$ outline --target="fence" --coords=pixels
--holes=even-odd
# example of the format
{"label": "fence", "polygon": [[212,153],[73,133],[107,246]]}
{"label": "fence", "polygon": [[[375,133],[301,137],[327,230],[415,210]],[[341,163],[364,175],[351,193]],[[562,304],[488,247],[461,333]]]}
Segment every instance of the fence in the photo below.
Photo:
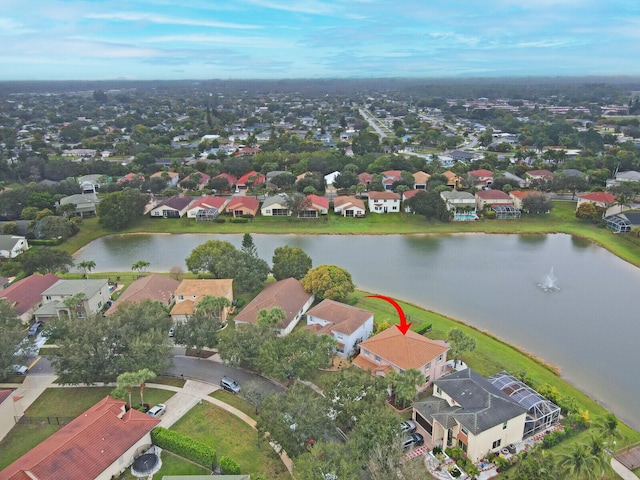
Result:
{"label": "fence", "polygon": [[35,424],[40,425],[64,425],[72,421],[75,417],[59,417],[55,416],[51,417],[37,417],[24,415],[20,417],[14,417],[15,423],[23,425]]}

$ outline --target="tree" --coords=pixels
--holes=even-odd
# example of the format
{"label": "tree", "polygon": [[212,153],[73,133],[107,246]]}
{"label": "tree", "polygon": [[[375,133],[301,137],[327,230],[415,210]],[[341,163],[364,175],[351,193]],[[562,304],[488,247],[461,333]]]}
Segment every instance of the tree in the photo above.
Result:
{"label": "tree", "polygon": [[611,470],[610,463],[610,455],[607,442],[601,435],[592,432],[588,437],[587,444],[590,453],[596,460],[596,467],[599,472],[598,476],[601,478],[605,478],[605,473]]}
{"label": "tree", "polygon": [[268,393],[262,384],[254,380],[252,380],[244,384],[241,392],[241,396],[251,404],[255,409],[255,414],[257,415],[262,404]]}
{"label": "tree", "polygon": [[599,433],[609,445],[613,451],[616,440],[623,438],[621,433],[618,428],[618,420],[613,413],[607,413],[605,416],[597,421],[595,427]]}
{"label": "tree", "polygon": [[6,379],[8,374],[13,373],[13,365],[22,364],[27,358],[32,350],[32,343],[27,339],[26,332],[19,318],[15,309],[4,299],[0,299],[0,378]]}
{"label": "tree", "polygon": [[321,439],[331,431],[333,422],[328,418],[326,407],[321,396],[302,383],[297,382],[285,392],[270,395],[265,399],[257,419],[256,429],[261,436],[268,434],[269,440],[281,446],[293,460],[307,450],[307,445]]}
{"label": "tree", "polygon": [[24,253],[17,258],[25,275],[30,275],[36,272],[43,274],[59,272],[58,271],[66,273],[74,264],[72,258],[67,252],[49,247],[41,247],[37,249],[33,248]]}
{"label": "tree", "polygon": [[319,440],[306,452],[303,453],[296,458],[294,464],[294,478],[298,480],[326,480],[330,479],[351,480],[357,480],[362,478],[359,466],[352,460],[350,451],[343,444],[335,442],[331,442]]}
{"label": "tree", "polygon": [[79,231],[77,224],[64,217],[54,216],[47,216],[40,221],[40,233],[46,238],[61,238],[65,239],[74,235]]}
{"label": "tree", "polygon": [[283,280],[287,278],[295,278],[300,281],[312,267],[312,260],[303,250],[297,247],[284,246],[278,247],[274,250],[274,254],[272,260],[273,265],[272,270],[273,275],[276,280]]}
{"label": "tree", "polygon": [[592,220],[598,217],[598,212],[596,207],[594,203],[590,202],[582,202],[578,207],[575,214],[576,218],[588,220]]}
{"label": "tree", "polygon": [[4,235],[17,235],[19,231],[18,223],[14,222],[8,222],[4,224],[3,224],[0,230],[3,236]]}
{"label": "tree", "polygon": [[187,267],[193,274],[204,273],[209,273],[215,278],[233,278],[228,276],[229,272],[225,269],[226,265],[224,261],[236,251],[235,247],[229,242],[217,240],[209,240],[194,249],[186,260]]}
{"label": "tree", "polygon": [[241,251],[254,258],[258,258],[257,248],[250,233],[244,233],[242,241]]}
{"label": "tree", "polygon": [[56,209],[56,212],[60,215],[61,215],[65,218],[67,218],[71,216],[75,213],[77,206],[76,204],[70,203],[60,204]]}
{"label": "tree", "polygon": [[532,214],[536,214],[549,213],[553,208],[553,202],[543,194],[538,194],[532,193],[525,197],[522,201],[522,207],[527,213]]}
{"label": "tree", "polygon": [[227,328],[220,332],[219,339],[218,352],[220,356],[225,362],[235,366],[239,366],[247,368],[255,368],[257,364],[260,350],[263,344],[270,341],[276,337],[276,330],[270,322],[259,322],[256,324],[236,324],[235,328]]}
{"label": "tree", "polygon": [[372,133],[362,130],[360,133],[352,138],[352,149],[354,154],[359,155],[364,155],[368,153],[376,153],[381,151],[379,138],[376,134]]}
{"label": "tree", "polygon": [[132,264],[131,270],[139,271],[138,272],[138,273],[142,273],[144,271],[150,266],[150,262],[143,260],[138,260]]}
{"label": "tree", "polygon": [[558,460],[557,467],[565,476],[565,478],[580,479],[587,479],[585,480],[596,479],[599,475],[599,461],[597,457],[592,454],[589,447],[583,444],[572,444],[568,450],[558,454]]}
{"label": "tree", "polygon": [[284,203],[285,203],[286,207],[290,210],[292,215],[295,219],[299,218],[300,214],[311,206],[311,202],[309,198],[305,195],[301,193],[295,192],[287,197]]}
{"label": "tree", "polygon": [[222,313],[226,307],[227,308],[231,306],[231,302],[227,298],[223,297],[217,297],[209,295],[204,295],[201,299],[196,305],[196,311],[202,311],[207,317],[221,321]]}
{"label": "tree", "polygon": [[219,319],[212,318],[204,309],[198,309],[194,314],[190,316],[186,322],[178,322],[174,331],[174,340],[176,344],[182,345],[189,349],[194,349],[199,356],[204,348],[215,348],[218,340],[218,333],[221,329],[222,325]]}
{"label": "tree", "polygon": [[107,194],[96,207],[100,225],[108,229],[115,230],[121,230],[129,227],[144,216],[145,207],[148,201],[147,196],[136,189],[128,188],[123,190]]}
{"label": "tree", "polygon": [[415,214],[424,215],[429,220],[436,218],[443,221],[451,221],[451,213],[447,209],[446,204],[437,191],[433,191],[421,191],[406,201],[406,203]]}
{"label": "tree", "polygon": [[452,328],[447,333],[447,340],[450,344],[449,355],[454,358],[454,367],[456,366],[458,361],[464,353],[473,351],[476,346],[476,342],[475,338],[469,336],[461,330],[457,328]]}
{"label": "tree", "polygon": [[321,265],[310,270],[301,281],[302,285],[306,292],[313,293],[319,299],[329,299],[342,302],[347,298],[348,294],[354,291],[355,287],[352,280],[351,274],[346,270],[340,267],[333,265]]}
{"label": "tree", "polygon": [[422,373],[415,369],[409,369],[395,376],[394,386],[393,386],[396,397],[396,401],[405,409],[407,403],[413,399],[417,393],[417,387],[424,384],[424,377]]}
{"label": "tree", "polygon": [[353,454],[354,459],[362,462],[368,460],[371,451],[377,447],[386,450],[393,450],[401,440],[399,425],[401,421],[400,417],[394,410],[387,408],[378,408],[370,410],[366,415],[363,415],[358,423],[354,427],[347,443]]}

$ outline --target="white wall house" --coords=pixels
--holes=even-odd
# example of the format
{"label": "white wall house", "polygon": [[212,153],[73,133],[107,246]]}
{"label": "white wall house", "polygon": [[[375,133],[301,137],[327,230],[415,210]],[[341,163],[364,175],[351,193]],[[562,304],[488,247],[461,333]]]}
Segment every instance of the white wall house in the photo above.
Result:
{"label": "white wall house", "polygon": [[[79,318],[85,318],[89,315],[99,312],[110,298],[109,286],[107,279],[97,279],[67,280],[63,279],[58,281],[42,293],[42,305],[34,314],[36,320],[49,320],[57,317],[63,314],[69,314],[72,308]],[[65,304],[65,300],[76,295],[80,296],[81,300],[75,305],[70,307]]]}
{"label": "white wall house", "polygon": [[0,258],[14,258],[29,249],[28,241],[25,237],[12,235],[0,235]]}
{"label": "white wall house", "polygon": [[369,194],[368,207],[370,212],[377,213],[393,213],[400,212],[400,196],[396,193],[388,191],[381,192],[371,191]]}

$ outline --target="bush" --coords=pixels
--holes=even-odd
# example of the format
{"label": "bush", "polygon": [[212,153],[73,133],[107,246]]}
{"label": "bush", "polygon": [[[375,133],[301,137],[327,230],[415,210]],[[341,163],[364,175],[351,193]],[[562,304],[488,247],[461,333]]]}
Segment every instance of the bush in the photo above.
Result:
{"label": "bush", "polygon": [[235,217],[230,219],[230,223],[248,223],[250,219],[246,218],[235,218]]}
{"label": "bush", "polygon": [[240,467],[235,461],[228,457],[222,456],[219,463],[221,472],[224,475],[236,475],[240,474]]}
{"label": "bush", "polygon": [[432,330],[432,323],[428,323],[420,326],[416,331],[417,334],[423,335],[428,332]]}
{"label": "bush", "polygon": [[208,468],[212,468],[216,463],[216,451],[211,447],[174,431],[168,430],[162,427],[156,427],[151,432],[151,439],[153,444],[200,464]]}
{"label": "bush", "polygon": [[58,245],[62,242],[62,238],[48,239],[34,239],[29,239],[29,243],[33,246],[39,245],[40,246],[54,246]]}
{"label": "bush", "polygon": [[226,219],[224,218],[217,217],[214,221],[215,223],[219,223],[221,224],[226,222]]}
{"label": "bush", "polygon": [[434,448],[433,446],[432,452],[434,455],[434,456],[440,453],[442,453],[442,447],[440,446],[435,446]]}

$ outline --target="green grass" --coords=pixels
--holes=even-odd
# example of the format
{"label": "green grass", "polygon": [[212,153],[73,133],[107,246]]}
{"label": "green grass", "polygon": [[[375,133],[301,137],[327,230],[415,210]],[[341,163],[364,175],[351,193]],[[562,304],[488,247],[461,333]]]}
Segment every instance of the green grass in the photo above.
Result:
{"label": "green grass", "polygon": [[54,433],[59,430],[60,426],[46,425],[37,425],[15,425],[7,435],[0,443],[0,471],[6,467]]}
{"label": "green grass", "polygon": [[[161,454],[162,467],[154,476],[154,478],[161,479],[169,475],[209,475],[211,471],[189,461],[166,450],[163,450]],[[137,480],[138,477],[132,476],[130,467],[118,478],[121,480]]]}
{"label": "green grass", "polygon": [[230,405],[237,409],[241,411],[250,417],[255,419],[256,417],[255,407],[246,400],[239,396],[223,390],[218,390],[208,395]]}
{"label": "green grass", "polygon": [[[476,339],[476,350],[464,355],[463,360],[472,368],[485,377],[504,370],[512,374],[523,372],[539,385],[548,384],[557,388],[561,395],[574,398],[582,410],[589,410],[590,419],[595,420],[609,412],[602,406],[593,400],[589,396],[560,377],[555,366],[548,364],[526,352],[502,341],[493,334],[483,331],[459,321],[399,300],[399,303],[413,324],[411,329],[417,329],[424,323],[432,323],[432,330],[425,335],[433,339],[446,339],[447,332],[452,328],[459,328],[468,335]],[[365,298],[369,293],[357,290],[351,297],[357,300],[355,306],[373,311],[376,322],[388,320],[392,325],[398,322],[397,314],[394,309],[378,302]],[[640,441],[640,433],[622,423],[618,426],[625,439],[617,445],[621,447]]]}
{"label": "green grass", "polygon": [[204,401],[203,405],[197,405],[176,423],[171,429],[200,441],[215,448],[219,459],[223,455],[230,457],[240,465],[241,473],[247,473],[253,476],[260,474],[271,480],[286,479],[291,478],[284,465],[266,441],[262,440],[258,443],[258,435],[256,431],[235,416]]}
{"label": "green grass", "polygon": [[199,233],[222,234],[254,233],[277,234],[411,234],[488,233],[566,233],[589,239],[634,265],[640,266],[640,248],[607,230],[575,218],[575,201],[555,201],[553,211],[547,215],[525,215],[521,220],[491,220],[479,222],[457,222],[445,223],[437,221],[428,222],[421,215],[397,214],[380,215],[368,213],[364,219],[355,219],[329,214],[326,218],[297,221],[288,218],[258,217],[246,224],[199,222],[184,217],[180,219],[153,219],[149,217],[144,218],[134,226],[121,232],[108,231],[99,226],[97,218],[84,220],[79,233],[66,241],[59,247],[72,254],[86,244],[102,236],[117,233]]}

